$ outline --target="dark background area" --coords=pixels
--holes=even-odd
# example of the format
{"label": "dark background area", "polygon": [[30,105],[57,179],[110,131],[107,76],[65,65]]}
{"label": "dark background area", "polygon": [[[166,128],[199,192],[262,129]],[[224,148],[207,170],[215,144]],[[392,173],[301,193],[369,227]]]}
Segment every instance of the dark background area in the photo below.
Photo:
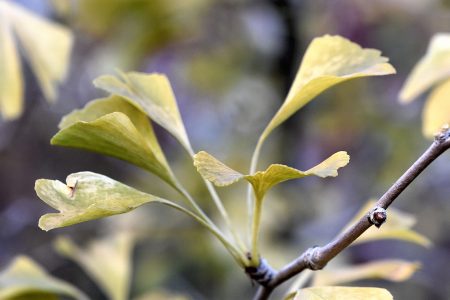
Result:
{"label": "dark background area", "polygon": [[[430,144],[421,134],[422,99],[405,106],[398,102],[398,93],[408,73],[423,54],[432,35],[450,29],[450,5],[449,1],[391,0],[359,1],[355,0],[325,1],[163,0],[86,0],[62,2],[70,5],[68,11],[61,3],[55,8],[50,1],[17,1],[35,12],[69,26],[76,36],[71,61],[70,74],[60,89],[57,103],[51,106],[46,102],[29,67],[24,63],[26,90],[26,110],[18,120],[8,122],[0,120],[0,267],[6,266],[16,254],[23,253],[32,257],[52,273],[75,284],[94,299],[102,299],[103,295],[78,266],[64,259],[53,250],[52,242],[57,235],[68,235],[82,244],[101,235],[106,229],[131,223],[148,233],[148,238],[138,244],[134,253],[133,297],[149,290],[165,289],[180,292],[194,299],[249,299],[255,290],[250,281],[206,231],[184,217],[163,207],[149,205],[129,214],[46,232],[37,227],[39,216],[52,210],[33,193],[34,181],[39,178],[64,179],[70,173],[87,170],[103,174],[145,191],[164,195],[171,194],[156,178],[121,161],[88,152],[49,146],[49,140],[57,131],[57,125],[62,116],[104,94],[92,86],[91,81],[101,74],[111,74],[117,69],[166,73],[172,83],[186,128],[195,150],[206,150],[241,171],[246,171],[258,136],[284,99],[307,45],[315,37],[327,34],[339,34],[365,47],[380,49],[397,70],[397,75],[355,80],[335,87],[319,96],[275,131],[263,148],[260,164],[264,168],[271,163],[281,163],[305,170],[337,151],[344,150],[350,154],[352,162],[334,179],[307,178],[283,184],[272,191],[265,203],[262,252],[275,267],[280,267],[310,246],[328,242],[368,199],[379,197]],[[415,215],[418,221],[415,229],[429,238],[435,244],[429,249],[402,242],[387,241],[356,246],[344,252],[335,264],[363,262],[378,258],[403,258],[423,263],[422,269],[407,282],[360,281],[354,285],[386,287],[398,299],[448,299],[450,295],[450,220],[450,154],[446,153],[430,166],[393,205]],[[202,205],[214,215],[215,211],[188,157],[174,139],[160,128],[156,128],[160,142],[180,180],[196,195],[205,195]],[[232,216],[237,219],[245,213],[245,186],[241,184],[220,191]]]}

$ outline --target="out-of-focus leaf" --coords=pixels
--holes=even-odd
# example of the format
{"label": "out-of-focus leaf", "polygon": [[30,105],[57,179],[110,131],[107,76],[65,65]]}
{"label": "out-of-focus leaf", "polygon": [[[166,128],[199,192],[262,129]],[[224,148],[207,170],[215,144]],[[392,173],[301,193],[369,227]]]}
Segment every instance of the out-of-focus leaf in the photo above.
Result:
{"label": "out-of-focus leaf", "polygon": [[289,92],[283,104],[268,125],[262,134],[261,140],[264,140],[273,130],[306,104],[323,91],[339,83],[355,78],[370,76],[375,76],[386,75],[395,73],[395,69],[388,63],[388,59],[380,55],[380,51],[373,49],[363,49],[358,45],[340,36],[333,36],[325,35],[325,36],[314,39],[309,46]]}
{"label": "out-of-focus leaf", "polygon": [[72,33],[67,28],[40,17],[26,10],[12,1],[0,0],[0,111],[5,119],[13,119],[18,117],[23,109],[23,82],[19,57],[13,35],[15,34],[24,50],[24,54],[37,78],[40,86],[47,100],[53,102],[56,98],[56,85],[64,79],[68,69],[70,53],[73,41]]}
{"label": "out-of-focus leaf", "polygon": [[131,255],[134,242],[134,238],[130,234],[123,232],[112,236],[108,236],[92,242],[83,249],[74,244],[69,238],[63,237],[57,238],[55,246],[59,253],[64,256],[73,260],[81,266],[95,281],[103,290],[110,300],[124,300],[128,299],[131,275]]}
{"label": "out-of-focus leaf", "polygon": [[257,198],[261,199],[270,188],[277,184],[291,179],[295,179],[313,175],[324,178],[330,176],[334,177],[338,175],[337,170],[341,167],[347,165],[349,161],[349,157],[347,153],[343,151],[338,152],[334,154],[327,159],[316,166],[306,171],[301,171],[284,165],[276,164],[272,164],[264,171],[260,171],[250,175],[244,175],[230,168],[206,152],[202,151],[194,155],[194,164],[197,168],[198,172],[206,179],[219,186],[226,186],[238,181],[243,178],[252,184],[254,190]]}
{"label": "out-of-focus leaf", "polygon": [[152,291],[140,296],[136,298],[133,299],[136,300],[164,300],[168,299],[173,300],[186,300],[190,299],[190,298],[184,295],[176,294],[166,291]]}
{"label": "out-of-focus leaf", "polygon": [[[424,236],[411,229],[416,222],[416,218],[412,215],[392,207],[389,207],[387,214],[387,221],[379,228],[372,226],[361,235],[352,245],[367,242],[386,239],[392,239],[405,241],[421,245],[428,248],[431,244],[430,240]],[[359,211],[346,227],[350,226],[371,210],[374,206],[376,202],[372,200],[367,202],[365,206]]]}
{"label": "out-of-focus leaf", "polygon": [[119,77],[108,75],[101,76],[94,80],[94,85],[110,93],[124,97],[146,113],[150,118],[168,131],[191,153],[192,151],[178,108],[174,94],[169,81],[165,75],[153,73],[149,74],[133,72],[121,73]]}
{"label": "out-of-focus leaf", "polygon": [[46,20],[33,14],[18,6],[11,3],[10,16],[14,29],[25,51],[27,59],[30,61],[31,66],[37,77],[46,97],[50,101],[54,101],[56,97],[56,84],[64,79],[66,75],[69,63],[70,53],[73,41],[73,37],[70,31],[66,28],[60,25]]}
{"label": "out-of-focus leaf", "polygon": [[340,267],[337,269],[326,269],[316,273],[314,278],[313,285],[318,286],[332,285],[341,284],[364,279],[380,279],[398,282],[408,280],[420,267],[420,263],[401,260],[393,260],[382,260],[356,265],[345,267]]}
{"label": "out-of-focus leaf", "polygon": [[145,193],[139,191],[103,175],[90,172],[80,172],[69,175],[66,180],[67,185],[57,180],[40,179],[36,181],[35,188],[37,195],[50,206],[60,211],[59,213],[52,213],[44,215],[40,218],[39,223],[40,228],[47,231],[56,228],[63,227],[87,221],[127,212],[134,209],[143,204],[150,202],[167,202],[167,201],[152,195]]}
{"label": "out-of-focus leaf", "polygon": [[92,101],[83,110],[76,110],[63,118],[59,126],[62,128],[51,140],[52,145],[80,148],[112,156],[129,162],[154,173],[173,186],[175,186],[175,180],[157,140],[150,123],[146,115],[134,106],[119,96],[110,96],[112,97]]}
{"label": "out-of-focus leaf", "polygon": [[7,17],[6,3],[0,0],[0,112],[3,118],[8,119],[13,119],[18,117],[21,113],[23,109],[23,86],[20,61],[12,33],[10,21]]}
{"label": "out-of-focus leaf", "polygon": [[433,138],[435,134],[441,130],[443,126],[450,123],[450,80],[448,80],[443,83],[437,86],[432,92],[426,101],[423,111],[422,115],[423,121],[423,125],[422,127],[423,133],[426,137]]}
{"label": "out-of-focus leaf", "polygon": [[450,34],[446,33],[438,33],[433,36],[430,42],[426,53],[415,66],[406,81],[400,92],[399,96],[401,101],[406,103],[411,101],[419,95],[440,81],[450,76]]}
{"label": "out-of-focus leaf", "polygon": [[293,300],[343,300],[341,299],[350,300],[392,300],[393,298],[391,294],[385,289],[380,288],[364,287],[351,287],[329,286],[325,286],[321,287],[315,287],[305,288],[298,291]]}
{"label": "out-of-focus leaf", "polygon": [[77,299],[83,300],[88,299],[80,290],[66,282],[51,276],[31,259],[25,256],[17,256],[14,260],[7,268],[0,273],[0,299],[8,300],[9,299],[55,299],[55,295],[62,295]]}

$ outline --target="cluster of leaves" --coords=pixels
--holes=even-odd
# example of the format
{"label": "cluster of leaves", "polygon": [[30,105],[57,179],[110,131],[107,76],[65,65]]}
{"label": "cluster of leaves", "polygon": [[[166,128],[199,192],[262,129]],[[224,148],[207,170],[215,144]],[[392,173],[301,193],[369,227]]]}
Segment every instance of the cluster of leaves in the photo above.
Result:
{"label": "cluster of leaves", "polygon": [[[38,197],[60,212],[43,215],[38,224],[44,231],[127,212],[147,203],[156,202],[176,209],[192,217],[215,235],[241,267],[258,266],[260,258],[258,239],[264,198],[272,187],[285,181],[309,176],[336,177],[338,169],[350,163],[347,152],[340,151],[305,171],[280,164],[273,164],[257,172],[259,154],[264,142],[275,129],[319,94],[337,84],[355,78],[393,74],[395,70],[377,49],[364,49],[342,37],[327,35],[313,40],[307,50],[287,97],[258,139],[248,174],[234,170],[205,151],[194,152],[185,129],[172,88],[167,77],[161,74],[148,74],[133,72],[101,76],[94,81],[94,85],[108,93],[107,97],[93,100],[82,109],[73,111],[61,120],[58,133],[50,140],[53,145],[78,148],[96,152],[123,160],[142,168],[156,175],[183,196],[184,204],[143,192],[103,175],[90,172],[81,172],[68,175],[65,184],[57,180],[39,179],[35,187]],[[8,86],[0,92],[0,110],[6,118],[16,117],[21,111],[21,93],[20,66],[12,31],[17,33],[47,98],[55,99],[55,82],[62,79],[66,71],[68,54],[71,46],[71,35],[67,30],[31,15],[16,5],[0,0],[0,60],[7,68],[0,73],[0,87]],[[134,240],[121,236],[113,236],[92,244],[83,250],[67,239],[61,239],[56,243],[60,253],[78,262],[97,282],[112,299],[127,299],[130,274],[130,253]],[[390,293],[382,289],[325,287],[363,278],[380,278],[397,281],[407,279],[418,268],[418,264],[399,260],[388,260],[316,273],[312,284],[319,286],[295,291],[303,285],[305,276],[300,277],[287,298],[304,299],[330,298],[326,295],[357,299],[361,292],[364,298],[373,293],[379,299],[391,299]],[[203,178],[213,200],[225,222],[226,229],[221,229],[213,222],[179,181],[168,163],[155,135],[152,123],[156,123],[176,138],[189,155]],[[85,295],[71,286],[52,278],[27,258],[20,257],[0,276],[0,285],[10,298],[33,291],[44,294],[62,294],[85,300]],[[428,52],[415,69],[402,90],[401,98],[408,101],[434,84],[448,77],[450,38],[442,34],[433,39]],[[224,205],[210,182],[218,186],[228,186],[243,179],[248,182],[250,192],[247,198],[251,228],[250,243],[245,244],[231,223]],[[374,228],[366,232],[358,242],[389,238],[404,240],[428,246],[430,241],[412,230],[413,218],[395,210],[390,215],[390,223],[377,232]],[[438,86],[432,94],[425,110],[424,133],[428,135],[449,121],[450,116],[436,113],[443,105],[443,99],[449,92],[450,83],[446,81]],[[54,63],[55,54],[48,58],[47,46],[60,45],[57,52],[58,64]],[[49,40],[33,39],[35,29],[48,32]],[[44,282],[38,288],[27,275],[39,277]],[[35,25],[30,28],[16,25],[25,20]],[[112,258],[118,265],[101,262]],[[430,80],[424,81],[424,74]],[[366,206],[361,213],[368,211]]]}
{"label": "cluster of leaves", "polygon": [[[263,143],[274,129],[323,91],[341,82],[360,77],[391,74],[396,71],[376,49],[365,49],[339,36],[326,36],[313,40],[306,53],[293,84],[283,104],[263,132],[256,147],[249,175],[234,170],[204,151],[194,152],[188,139],[169,80],[162,74],[121,73],[117,76],[100,76],[93,84],[111,94],[106,98],[93,100],[81,110],[76,110],[63,118],[59,126],[60,130],[51,140],[51,144],[88,150],[125,160],[156,175],[180,193],[185,199],[188,206],[142,192],[102,175],[89,172],[82,172],[69,175],[65,184],[58,181],[42,179],[36,182],[36,191],[39,197],[59,212],[42,216],[39,223],[40,228],[48,230],[129,211],[145,203],[158,202],[175,208],[193,217],[214,234],[242,267],[259,266],[258,234],[264,197],[272,187],[284,181],[313,175],[320,177],[337,176],[337,170],[349,163],[349,155],[343,151],[337,152],[319,164],[305,171],[279,164],[273,164],[263,171],[256,171],[259,152]],[[224,206],[212,187],[207,183],[210,193],[228,226],[226,233],[218,228],[183,187],[172,171],[158,143],[149,119],[165,129],[174,136],[192,157],[195,166],[204,179],[220,186],[227,186],[244,178],[249,183],[253,191],[249,200],[250,216],[252,225],[250,246],[244,245],[230,224]],[[387,276],[374,271],[379,269],[379,265],[359,267],[359,277]],[[405,262],[391,261],[378,263],[395,267],[404,266],[411,275],[418,265]],[[416,240],[425,240],[411,234]],[[399,238],[394,233],[390,237]],[[344,288],[341,293],[349,293]],[[322,284],[328,282],[322,278]]]}
{"label": "cluster of leaves", "polygon": [[70,53],[73,41],[73,36],[67,28],[37,16],[11,1],[0,0],[0,113],[6,120],[18,118],[23,110],[23,77],[21,67],[20,58],[15,39],[16,36],[33,71],[46,98],[50,102],[55,102],[57,95],[56,84],[64,79],[68,69]]}

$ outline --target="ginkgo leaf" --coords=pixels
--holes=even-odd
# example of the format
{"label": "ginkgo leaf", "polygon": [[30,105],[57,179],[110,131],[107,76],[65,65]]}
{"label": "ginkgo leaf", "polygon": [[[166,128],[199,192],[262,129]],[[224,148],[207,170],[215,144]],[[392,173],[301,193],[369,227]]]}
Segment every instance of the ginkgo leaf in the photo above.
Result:
{"label": "ginkgo leaf", "polygon": [[450,34],[446,33],[438,33],[433,36],[430,42],[426,53],[414,67],[401,90],[399,96],[400,100],[405,103],[411,101],[431,87],[446,78],[450,77]]}
{"label": "ginkgo leaf", "polygon": [[450,79],[441,84],[436,87],[429,96],[425,103],[424,110],[423,108],[422,115],[423,123],[422,127],[423,133],[426,137],[433,138],[436,133],[440,132],[443,126],[450,124]]}
{"label": "ginkgo leaf", "polygon": [[295,296],[293,300],[343,300],[341,299],[350,300],[392,300],[393,296],[385,289],[380,288],[364,287],[351,287],[329,286],[324,286],[320,287],[315,287],[305,288],[298,291]]}
{"label": "ginkgo leaf", "polygon": [[12,33],[11,25],[7,16],[7,12],[4,8],[7,4],[1,1],[0,2],[0,112],[3,118],[7,119],[13,119],[18,117],[21,113],[23,109],[23,87],[20,61]]}
{"label": "ginkgo leaf", "polygon": [[56,241],[55,245],[58,252],[62,255],[73,260],[81,266],[95,281],[103,290],[110,300],[124,300],[128,299],[131,275],[131,254],[134,242],[134,238],[129,234],[125,232],[121,232],[113,235],[109,235],[101,239],[92,241],[85,247],[81,248],[74,244],[69,238],[63,237],[59,237]]}
{"label": "ginkgo leaf", "polygon": [[[30,12],[11,1],[0,0],[0,79],[5,81],[1,83],[2,90],[0,94],[0,108],[4,117],[9,120],[18,117],[22,111],[23,95],[23,83],[20,71],[20,63],[13,35],[17,37],[24,51],[24,56],[30,63],[31,68],[38,80],[40,86],[47,100],[53,102],[56,98],[56,85],[64,79],[68,69],[70,53],[73,42],[72,33],[65,27],[49,21]],[[3,91],[3,84],[7,89]]]}
{"label": "ginkgo leaf", "polygon": [[56,228],[63,227],[87,221],[128,212],[146,203],[153,202],[163,202],[167,201],[160,198],[137,190],[103,175],[90,172],[80,172],[71,174],[67,178],[65,184],[57,180],[40,179],[35,182],[35,189],[38,197],[52,207],[59,211],[59,213],[50,213],[45,215],[40,218],[39,223],[40,228],[47,231]]}
{"label": "ginkgo leaf", "polygon": [[149,74],[133,72],[127,73],[120,73],[118,77],[110,75],[101,76],[94,80],[94,85],[110,93],[124,97],[145,112],[150,118],[168,131],[191,153],[192,151],[183,123],[172,88],[169,81],[165,75],[155,73]]}
{"label": "ginkgo leaf", "polygon": [[198,172],[206,179],[219,186],[226,186],[238,181],[243,178],[252,184],[255,194],[258,199],[262,199],[265,193],[272,187],[277,184],[288,180],[300,178],[313,175],[321,177],[334,177],[338,175],[337,170],[342,167],[348,164],[349,160],[349,156],[346,152],[342,151],[335,153],[327,159],[316,166],[306,171],[302,171],[280,164],[272,164],[264,171],[260,171],[250,175],[244,175],[230,168],[206,152],[202,151],[194,155],[194,164],[197,168]]}
{"label": "ginkgo leaf", "polygon": [[227,186],[231,184],[236,182],[245,177],[246,176],[232,169],[205,151],[201,151],[193,156],[194,161],[194,165],[203,178],[213,183],[217,186]]}
{"label": "ginkgo leaf", "polygon": [[35,190],[39,198],[55,209],[60,213],[51,213],[43,215],[39,221],[39,228],[47,231],[56,228],[68,226],[83,222],[128,212],[144,204],[153,202],[160,203],[178,210],[191,217],[205,227],[218,238],[236,259],[240,262],[240,255],[234,247],[213,224],[204,218],[181,206],[171,201],[154,196],[137,190],[103,175],[90,172],[81,172],[70,174],[67,178],[65,184],[57,180],[40,179],[35,182]]}
{"label": "ginkgo leaf", "polygon": [[74,299],[83,300],[89,299],[79,290],[74,286],[64,281],[50,275],[31,259],[25,256],[17,256],[10,264],[7,268],[0,273],[0,299],[8,300],[9,299],[59,299],[54,295],[63,295]]}
{"label": "ginkgo leaf", "polygon": [[375,261],[362,264],[343,267],[341,266],[335,269],[328,268],[316,273],[312,285],[317,286],[333,285],[347,283],[359,280],[368,279],[380,279],[398,282],[408,280],[420,267],[420,263],[394,259],[383,260]]}
{"label": "ginkgo leaf", "polygon": [[[393,207],[389,207],[387,214],[387,220],[379,229],[373,226],[364,232],[352,245],[355,245],[361,243],[386,239],[392,239],[405,241],[421,245],[428,248],[431,244],[429,239],[417,232],[411,229],[415,225],[416,221],[414,216]],[[371,210],[375,206],[375,201],[372,200],[367,202],[365,206],[358,212],[352,220],[348,223],[347,227],[354,223]]]}
{"label": "ginkgo leaf", "polygon": [[325,36],[314,39],[307,49],[294,81],[286,98],[283,104],[268,125],[262,134],[260,139],[263,140],[277,127],[302,107],[323,91],[337,84],[354,78],[395,74],[395,69],[388,62],[387,58],[380,55],[380,50],[362,48],[358,45],[340,36],[333,36],[325,35]]}
{"label": "ginkgo leaf", "polygon": [[175,181],[164,155],[159,145],[150,123],[146,115],[134,106],[119,96],[110,96],[112,97],[92,101],[83,110],[76,110],[63,118],[59,126],[62,128],[51,140],[51,144],[62,146],[79,148],[96,152],[115,157],[129,162],[154,173],[173,186],[175,186]]}

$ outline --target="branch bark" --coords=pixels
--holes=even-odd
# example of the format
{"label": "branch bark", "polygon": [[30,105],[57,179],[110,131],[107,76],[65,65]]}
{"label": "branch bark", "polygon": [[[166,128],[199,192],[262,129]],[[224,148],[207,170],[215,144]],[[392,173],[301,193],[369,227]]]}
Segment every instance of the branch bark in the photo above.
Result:
{"label": "branch bark", "polygon": [[[268,299],[273,290],[283,283],[306,269],[315,270],[320,270],[333,258],[346,248],[368,229],[373,225],[381,226],[383,219],[375,220],[378,218],[386,218],[385,214],[379,212],[389,207],[392,203],[421,172],[425,169],[438,157],[443,153],[450,148],[450,129],[444,128],[441,133],[437,134],[433,143],[416,161],[386,192],[377,202],[373,209],[329,243],[321,247],[310,248],[303,253],[297,258],[285,266],[280,270],[267,275],[270,279],[263,282],[259,282],[260,286],[253,300],[263,300]],[[261,268],[267,269],[266,262],[262,260]]]}

